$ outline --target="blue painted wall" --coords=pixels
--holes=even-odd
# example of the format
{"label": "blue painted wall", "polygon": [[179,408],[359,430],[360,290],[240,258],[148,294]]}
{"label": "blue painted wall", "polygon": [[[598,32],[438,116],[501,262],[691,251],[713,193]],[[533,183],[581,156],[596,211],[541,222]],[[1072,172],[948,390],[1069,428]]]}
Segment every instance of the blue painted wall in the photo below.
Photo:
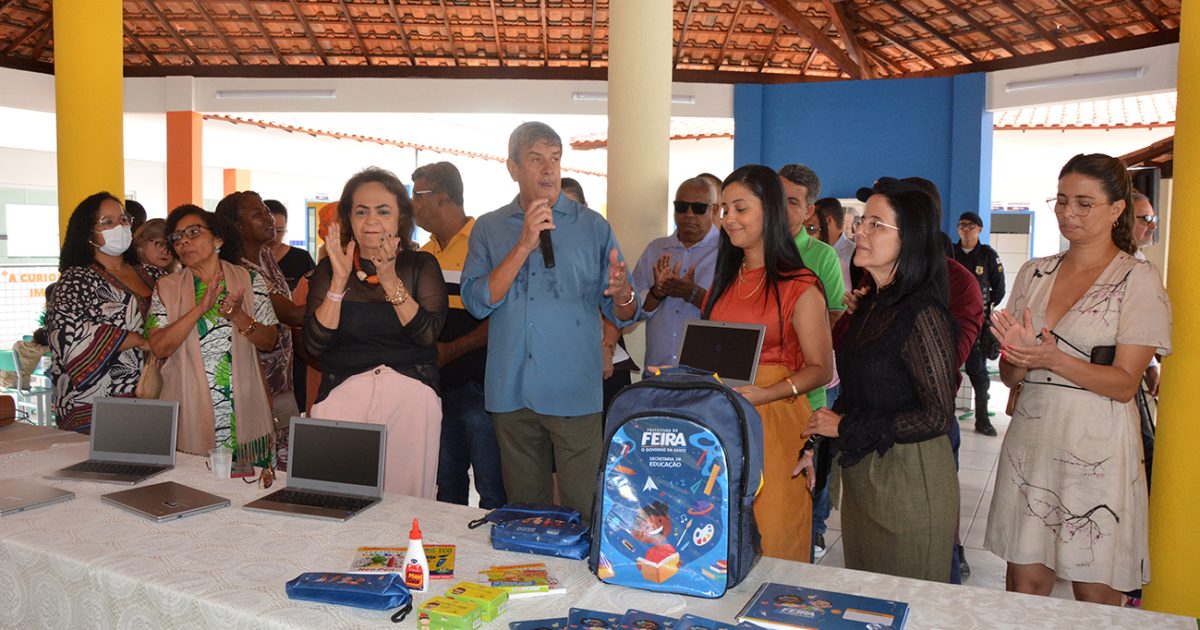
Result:
{"label": "blue painted wall", "polygon": [[985,241],[990,222],[992,115],[985,111],[986,81],[982,73],[946,78],[861,81],[774,85],[737,85],[734,92],[735,140],[735,164],[760,163],[775,168],[794,161],[811,167],[822,180],[821,196],[852,197],[859,187],[868,186],[879,176],[922,176],[937,184],[943,199],[943,229],[955,239],[958,215],[970,209],[980,213],[985,222]]}

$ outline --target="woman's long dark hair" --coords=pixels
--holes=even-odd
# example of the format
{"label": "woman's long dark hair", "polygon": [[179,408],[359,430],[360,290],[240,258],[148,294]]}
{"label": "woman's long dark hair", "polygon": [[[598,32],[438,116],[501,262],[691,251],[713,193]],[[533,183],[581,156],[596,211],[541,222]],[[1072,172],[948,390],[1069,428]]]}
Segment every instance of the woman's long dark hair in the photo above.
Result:
{"label": "woman's long dark hair", "polygon": [[[412,204],[406,188],[399,178],[392,172],[382,168],[371,166],[352,176],[346,183],[338,203],[338,216],[340,221],[342,246],[347,245],[353,236],[350,216],[353,205],[353,195],[361,185],[372,182],[380,183],[397,198],[399,249],[401,251],[413,249],[412,239],[415,225]],[[363,256],[360,249],[358,255]]]}
{"label": "woman's long dark hair", "polygon": [[1139,249],[1133,234],[1135,218],[1132,195],[1134,188],[1125,164],[1121,159],[1102,154],[1077,154],[1068,161],[1060,171],[1059,179],[1071,173],[1079,174],[1096,180],[1100,182],[1109,202],[1125,201],[1124,210],[1113,225],[1111,231],[1112,242],[1119,248],[1132,256]]}
{"label": "woman's long dark hair", "polygon": [[882,304],[895,305],[909,295],[919,292],[926,292],[944,307],[948,304],[948,276],[937,210],[931,197],[918,187],[906,182],[897,182],[878,186],[873,194],[885,198],[895,214],[900,237],[900,250],[895,266],[895,274],[891,283],[877,292],[877,297]]}
{"label": "woman's long dark hair", "polygon": [[[167,218],[165,231],[168,236],[176,231],[180,221],[188,216],[199,216],[215,238],[221,238],[223,242],[217,255],[220,259],[235,265],[241,265],[242,253],[242,244],[240,235],[236,227],[218,215],[193,204],[183,204],[173,209]],[[178,255],[175,251],[174,245],[169,243],[168,247],[173,257],[178,260]]]}
{"label": "woman's long dark hair", "polygon": [[[752,194],[763,203],[763,232],[765,272],[765,289],[762,295],[774,294],[782,330],[783,325],[782,306],[778,286],[781,281],[797,277],[807,270],[789,230],[785,197],[779,176],[774,170],[762,165],[746,165],[737,169],[723,181],[722,190],[734,183],[740,183],[748,188]],[[721,296],[735,283],[745,258],[744,250],[733,245],[725,230],[721,230],[713,283],[704,307],[702,317],[709,320],[714,306]]]}
{"label": "woman's long dark hair", "polygon": [[[107,199],[121,204],[120,200],[108,192],[102,191],[89,196],[79,203],[69,218],[63,245],[60,253],[59,268],[60,273],[72,267],[86,267],[95,262],[94,237],[100,206]],[[135,248],[131,245],[122,256],[127,263],[137,265],[138,261]]]}

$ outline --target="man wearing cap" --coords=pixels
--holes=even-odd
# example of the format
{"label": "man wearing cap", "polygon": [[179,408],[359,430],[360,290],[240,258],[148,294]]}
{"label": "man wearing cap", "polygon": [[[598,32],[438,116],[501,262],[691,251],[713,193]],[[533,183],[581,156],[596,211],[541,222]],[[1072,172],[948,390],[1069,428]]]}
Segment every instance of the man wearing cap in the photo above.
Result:
{"label": "man wearing cap", "polygon": [[[961,214],[957,228],[960,240],[954,247],[954,259],[974,274],[982,293],[986,322],[990,319],[992,308],[1000,303],[1005,293],[1005,281],[1002,264],[996,251],[978,240],[984,223],[977,213],[969,211]],[[975,431],[987,436],[996,436],[997,432],[990,422],[988,414],[988,392],[990,381],[985,361],[998,355],[999,346],[986,325],[981,331],[966,361],[965,370],[974,388],[976,414]]]}

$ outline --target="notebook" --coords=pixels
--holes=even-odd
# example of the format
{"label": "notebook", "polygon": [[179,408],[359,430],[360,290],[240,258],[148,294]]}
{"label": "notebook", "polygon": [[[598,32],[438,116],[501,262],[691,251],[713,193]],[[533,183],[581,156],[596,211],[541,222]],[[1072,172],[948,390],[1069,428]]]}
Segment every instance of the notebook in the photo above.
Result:
{"label": "notebook", "polygon": [[85,480],[132,485],[174,467],[179,402],[128,398],[97,398],[93,404],[89,460],[49,473],[47,478]]}
{"label": "notebook", "polygon": [[280,513],[341,521],[349,519],[382,499],[386,450],[386,426],[373,424],[292,417],[289,443],[289,467],[287,475],[287,487],[245,505],[244,509]]}
{"label": "notebook", "polygon": [[70,500],[75,497],[74,492],[64,490],[51,486],[23,480],[9,479],[0,481],[0,516],[6,516],[27,510]]}
{"label": "notebook", "polygon": [[158,522],[163,522],[216,510],[230,505],[230,500],[210,493],[171,481],[167,481],[151,485],[107,494],[101,496],[102,501]]}
{"label": "notebook", "polygon": [[690,320],[685,323],[678,354],[680,365],[687,366],[716,373],[725,384],[731,387],[753,384],[757,371],[766,326],[759,324],[749,324],[704,320]]}

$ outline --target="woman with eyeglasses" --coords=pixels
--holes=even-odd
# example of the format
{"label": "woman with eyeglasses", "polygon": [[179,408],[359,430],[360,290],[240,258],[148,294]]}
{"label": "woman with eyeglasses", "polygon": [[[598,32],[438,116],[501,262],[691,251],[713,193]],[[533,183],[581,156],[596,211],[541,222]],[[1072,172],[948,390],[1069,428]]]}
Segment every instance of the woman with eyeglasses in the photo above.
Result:
{"label": "woman with eyeglasses", "polygon": [[133,235],[133,248],[141,264],[157,268],[165,273],[170,273],[179,269],[179,263],[171,254],[166,241],[166,219],[156,218],[147,221],[137,228]]}
{"label": "woman with eyeglasses", "polygon": [[314,417],[386,424],[388,428],[386,477],[383,484],[387,492],[434,499],[435,495],[442,415],[438,393],[437,344],[448,310],[448,292],[438,261],[431,253],[419,251],[411,242],[414,226],[413,207],[404,185],[392,172],[372,166],[347,180],[337,207],[337,220],[330,226],[325,256],[312,276],[303,329],[303,341],[310,354],[319,359],[323,377],[312,412]]}
{"label": "woman with eyeglasses", "polygon": [[843,479],[842,521],[846,568],[942,582],[950,580],[951,554],[958,522],[959,486],[948,432],[955,421],[956,361],[956,327],[949,311],[947,270],[933,200],[913,183],[895,182],[876,186],[854,228],[856,252],[852,261],[874,279],[869,288],[857,290],[858,301],[836,348],[842,390],[833,408],[816,410],[805,433],[831,438]]}
{"label": "woman with eyeglasses", "polygon": [[1063,237],[1070,243],[1066,252],[1026,262],[1015,280],[1007,308],[993,315],[991,325],[1001,343],[1000,376],[1010,389],[1011,422],[1003,443],[984,545],[1008,562],[1006,582],[1009,591],[1049,595],[1057,578],[1071,580],[1076,600],[1121,606],[1124,593],[1138,589],[1149,580],[1147,493],[1139,415],[1134,398],[1151,357],[1171,351],[1171,307],[1158,275],[1149,263],[1135,259],[1133,186],[1123,161],[1100,153],[1072,157],[1060,171],[1057,196],[1051,202]]}
{"label": "woman with eyeglasses", "polygon": [[163,386],[161,398],[180,402],[177,450],[193,454],[205,454],[216,445],[231,448],[239,468],[245,469],[252,464],[266,466],[271,463],[271,408],[259,364],[259,353],[271,350],[277,341],[277,321],[264,277],[240,266],[242,244],[237,230],[210,212],[190,204],[174,208],[166,220],[167,242],[184,268],[162,279],[156,288],[148,324],[150,344],[156,356],[166,360],[162,368]]}
{"label": "woman with eyeglasses", "polygon": [[762,539],[762,549],[765,556],[808,562],[811,554],[812,501],[810,493],[815,480],[811,452],[802,433],[812,410],[804,394],[829,382],[832,370],[832,353],[825,299],[819,280],[804,264],[789,231],[784,191],[778,175],[770,167],[750,165],[737,169],[724,180],[722,192],[723,224],[712,286],[703,311],[704,319],[766,325],[755,384],[735,388],[758,410],[763,422],[764,484],[754,504],[754,513]]}
{"label": "woman with eyeglasses", "polygon": [[133,397],[149,345],[143,331],[152,292],[160,271],[140,265],[132,248],[131,218],[124,210],[120,201],[110,193],[100,192],[87,197],[76,208],[69,219],[59,264],[61,274],[48,307],[46,325],[53,357],[51,375],[54,386],[54,411],[59,429],[90,433],[92,401],[98,397]]}

